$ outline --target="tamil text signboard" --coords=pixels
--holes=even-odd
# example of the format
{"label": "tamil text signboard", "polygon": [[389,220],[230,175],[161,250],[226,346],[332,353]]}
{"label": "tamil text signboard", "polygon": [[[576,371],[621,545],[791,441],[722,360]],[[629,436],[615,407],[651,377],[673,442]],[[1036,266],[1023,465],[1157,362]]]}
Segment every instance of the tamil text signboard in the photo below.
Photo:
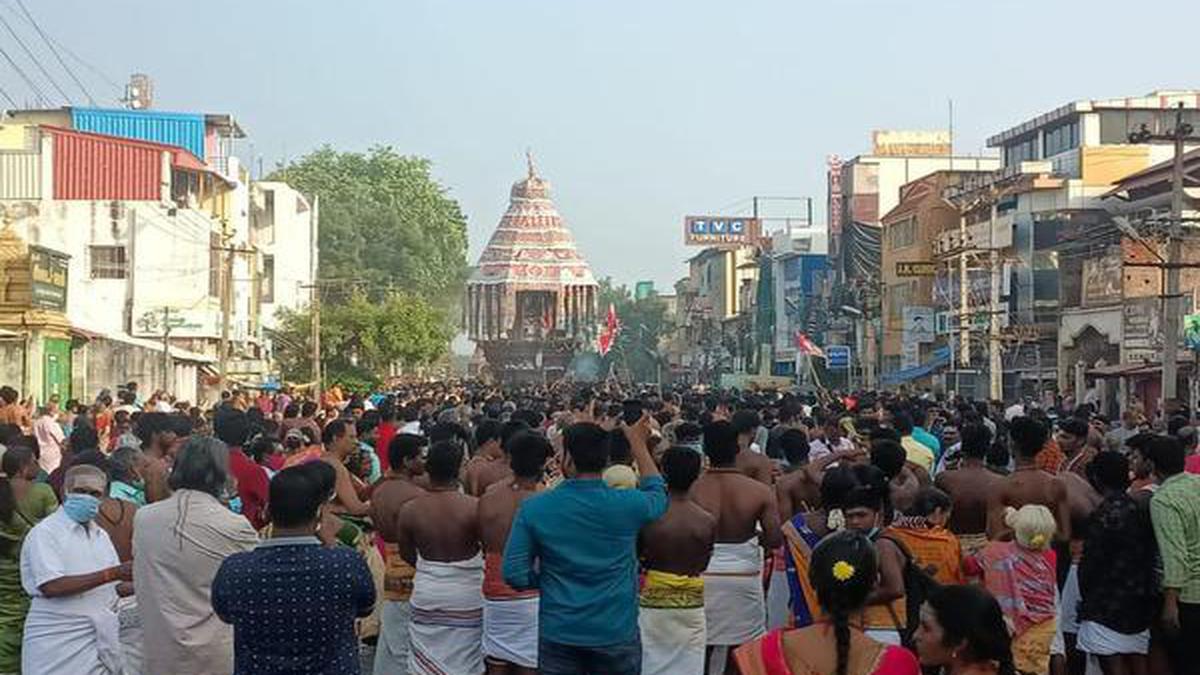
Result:
{"label": "tamil text signboard", "polygon": [[69,255],[37,246],[30,246],[31,296],[31,307],[65,312],[67,300],[68,272]]}
{"label": "tamil text signboard", "polygon": [[685,244],[691,246],[747,246],[756,244],[761,237],[761,224],[758,219],[746,217],[702,216],[686,216],[685,221]]}

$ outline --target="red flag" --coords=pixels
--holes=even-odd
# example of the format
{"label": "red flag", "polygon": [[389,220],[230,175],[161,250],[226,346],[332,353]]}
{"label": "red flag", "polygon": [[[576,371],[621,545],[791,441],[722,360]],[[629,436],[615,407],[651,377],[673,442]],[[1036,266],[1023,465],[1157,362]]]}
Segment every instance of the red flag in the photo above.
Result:
{"label": "red flag", "polygon": [[620,322],[613,304],[609,305],[604,329],[599,336],[598,341],[598,351],[601,356],[605,356],[611,349],[620,330]]}
{"label": "red flag", "polygon": [[797,332],[795,336],[795,346],[801,353],[820,358],[825,358],[823,350],[818,346],[803,332]]}

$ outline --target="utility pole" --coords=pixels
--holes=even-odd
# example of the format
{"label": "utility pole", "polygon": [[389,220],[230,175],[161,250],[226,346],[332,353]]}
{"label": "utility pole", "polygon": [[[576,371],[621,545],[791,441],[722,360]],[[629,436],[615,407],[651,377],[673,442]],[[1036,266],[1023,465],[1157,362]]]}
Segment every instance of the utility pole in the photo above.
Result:
{"label": "utility pole", "polygon": [[162,390],[171,392],[174,388],[170,386],[169,374],[170,370],[169,338],[171,327],[171,308],[164,306],[162,309],[163,314],[162,363]]}
{"label": "utility pole", "polygon": [[1193,126],[1183,120],[1184,103],[1180,102],[1176,106],[1175,127],[1161,134],[1152,133],[1144,123],[1129,135],[1130,142],[1136,144],[1159,142],[1169,142],[1173,144],[1172,200],[1170,221],[1167,225],[1165,270],[1166,282],[1162,293],[1164,338],[1162,360],[1162,376],[1161,387],[1163,404],[1177,397],[1178,345],[1181,309],[1179,309],[1181,248],[1184,198],[1184,145],[1186,140],[1200,140],[1192,137]]}
{"label": "utility pole", "polygon": [[311,367],[314,384],[314,399],[319,401],[322,392],[320,346],[320,285],[314,278],[314,282],[311,286],[312,293],[310,310],[311,314],[311,328],[312,332],[311,339],[312,354],[311,355],[312,363]]}
{"label": "utility pole", "polygon": [[997,209],[997,200],[992,198],[990,207],[989,226],[990,299],[989,306],[989,375],[990,382],[989,395],[992,400],[1003,400],[1003,369],[1001,357],[1000,301],[1001,269],[998,252],[995,245],[995,233]]}

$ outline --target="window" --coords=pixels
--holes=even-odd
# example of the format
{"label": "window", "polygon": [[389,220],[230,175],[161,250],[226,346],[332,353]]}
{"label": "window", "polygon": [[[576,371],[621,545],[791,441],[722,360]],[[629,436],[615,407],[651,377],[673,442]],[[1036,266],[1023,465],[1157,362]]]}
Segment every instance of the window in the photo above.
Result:
{"label": "window", "polygon": [[1044,157],[1050,157],[1079,146],[1079,124],[1077,119],[1072,120],[1046,129],[1044,141]]}
{"label": "window", "polygon": [[264,190],[264,204],[265,218],[267,222],[273,225],[275,217],[275,194],[273,190]]}
{"label": "window", "polygon": [[222,274],[221,265],[222,260],[221,255],[221,238],[219,233],[213,232],[210,236],[209,286],[209,295],[212,297],[219,297],[221,289]]}
{"label": "window", "polygon": [[[1145,124],[1150,132],[1159,134],[1166,133],[1175,126],[1176,111],[1172,109],[1165,110],[1103,110],[1099,111],[1100,129],[1100,143],[1105,144],[1129,144],[1129,133],[1139,130],[1141,124]],[[1183,121],[1200,127],[1200,110],[1183,110]]]}
{"label": "window", "polygon": [[261,302],[266,303],[274,303],[274,286],[275,266],[274,255],[263,255],[263,268],[261,284]]}
{"label": "window", "polygon": [[1038,146],[1038,136],[1035,134],[1024,139],[1014,141],[1004,147],[1005,162],[1005,166],[1015,166],[1024,161],[1031,161],[1039,159]]}
{"label": "window", "polygon": [[914,218],[910,218],[903,221],[892,224],[889,228],[889,235],[890,249],[897,249],[907,247],[914,244],[916,237],[916,223]]}
{"label": "window", "polygon": [[125,279],[127,275],[127,267],[126,250],[124,246],[91,246],[90,251],[91,266],[90,275],[92,279]]}
{"label": "window", "polygon": [[908,281],[890,285],[887,290],[888,298],[888,325],[898,325],[902,320],[904,306],[912,305],[916,295],[917,281]]}

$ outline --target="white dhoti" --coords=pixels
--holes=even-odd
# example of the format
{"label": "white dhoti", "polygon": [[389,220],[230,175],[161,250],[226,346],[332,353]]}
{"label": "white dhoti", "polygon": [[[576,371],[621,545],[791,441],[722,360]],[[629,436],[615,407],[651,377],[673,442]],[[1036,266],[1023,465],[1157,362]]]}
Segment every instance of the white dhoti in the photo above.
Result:
{"label": "white dhoti", "polygon": [[1061,592],[1061,597],[1059,607],[1059,617],[1058,624],[1062,632],[1068,634],[1077,634],[1079,629],[1077,617],[1078,613],[1078,605],[1081,599],[1078,578],[1078,563],[1072,562]]}
{"label": "white dhoti", "polygon": [[482,606],[483,556],[478,555],[466,561],[438,562],[418,558],[411,600],[411,619],[409,628],[410,650],[408,664],[410,673],[426,675],[475,675],[484,671],[481,649],[482,635]]}
{"label": "white dhoti", "polygon": [[26,619],[23,638],[21,672],[27,675],[116,675],[122,672],[118,619],[115,611],[103,607],[80,611],[64,611],[45,608],[35,596]]}
{"label": "white dhoti", "polygon": [[649,570],[640,594],[639,624],[642,650],[642,675],[698,674],[703,672],[706,646],[706,617],[704,607],[704,579]]}
{"label": "white dhoti", "polygon": [[774,558],[766,598],[766,610],[767,616],[766,627],[768,631],[787,627],[791,618],[790,601],[790,588],[784,563],[784,555],[782,547],[774,551]]}
{"label": "white dhoti", "polygon": [[536,669],[538,665],[538,629],[539,596],[496,599],[485,599],[483,607],[483,631],[482,648],[484,656],[527,668]]}
{"label": "white dhoti", "polygon": [[1123,633],[1109,628],[1099,623],[1091,621],[1084,621],[1079,624],[1077,639],[1077,646],[1080,651],[1099,656],[1105,656],[1121,654],[1148,654],[1150,637],[1148,629],[1132,634]]}
{"label": "white dhoti", "polygon": [[756,538],[740,543],[716,543],[708,566],[703,575],[707,641],[709,645],[735,646],[750,642],[765,633],[765,602],[762,582],[763,554]]}
{"label": "white dhoti", "polygon": [[389,600],[382,603],[380,631],[376,647],[372,671],[373,675],[407,675],[410,646],[409,633],[411,609],[409,601],[395,601]]}
{"label": "white dhoti", "polygon": [[119,626],[119,640],[124,668],[123,675],[143,675],[143,635],[142,624],[135,595],[119,599],[117,609],[117,615]]}

